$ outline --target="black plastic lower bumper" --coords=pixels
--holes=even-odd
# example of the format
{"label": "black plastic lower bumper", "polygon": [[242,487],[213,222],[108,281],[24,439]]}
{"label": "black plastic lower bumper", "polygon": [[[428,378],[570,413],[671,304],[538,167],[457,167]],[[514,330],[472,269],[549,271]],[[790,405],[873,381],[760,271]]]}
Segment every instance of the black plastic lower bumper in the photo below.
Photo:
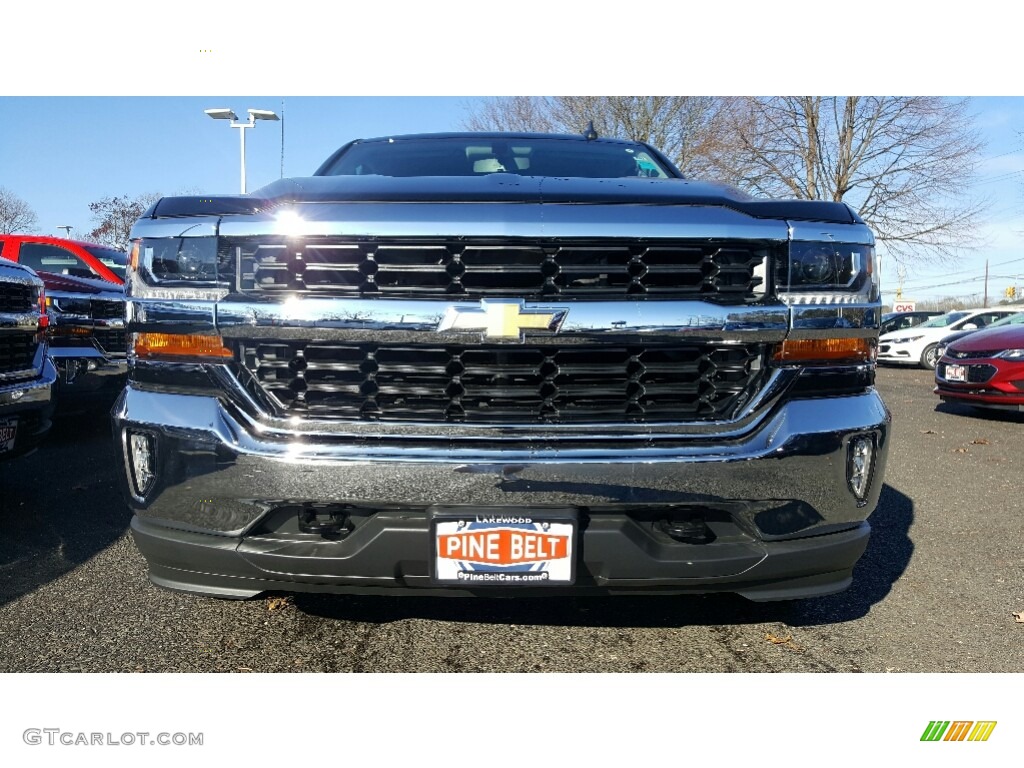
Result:
{"label": "black plastic lower bumper", "polygon": [[865,550],[870,530],[867,522],[840,531],[803,538],[767,542],[741,536],[724,537],[710,543],[688,543],[661,536],[627,514],[592,515],[581,524],[575,583],[571,587],[440,587],[430,577],[431,540],[427,516],[393,511],[375,514],[346,537],[334,540],[317,535],[218,536],[169,528],[135,517],[131,525],[136,544],[149,562],[151,580],[161,587],[205,595],[243,599],[265,591],[500,596],[530,596],[734,592],[756,601],[813,597],[840,591],[850,585],[853,566]]}

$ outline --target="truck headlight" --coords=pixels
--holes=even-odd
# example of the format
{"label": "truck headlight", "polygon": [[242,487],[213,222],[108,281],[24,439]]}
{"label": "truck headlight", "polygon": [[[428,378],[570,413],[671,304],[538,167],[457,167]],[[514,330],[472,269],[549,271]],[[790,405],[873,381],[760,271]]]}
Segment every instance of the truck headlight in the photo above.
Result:
{"label": "truck headlight", "polygon": [[778,286],[785,299],[792,303],[816,303],[835,304],[876,301],[879,297],[879,271],[876,255],[873,246],[851,243],[792,241],[789,245],[788,254],[781,255],[776,264]]}
{"label": "truck headlight", "polygon": [[191,299],[218,300],[227,294],[233,275],[233,262],[228,258],[221,264],[218,259],[218,238],[214,236],[144,238],[133,241],[129,259],[129,276],[126,289],[128,295],[134,297],[179,300]]}
{"label": "truck headlight", "polygon": [[217,237],[171,237],[169,238],[144,238],[140,243],[138,260],[140,269],[160,283],[184,281],[190,284],[197,282],[213,282],[217,280]]}

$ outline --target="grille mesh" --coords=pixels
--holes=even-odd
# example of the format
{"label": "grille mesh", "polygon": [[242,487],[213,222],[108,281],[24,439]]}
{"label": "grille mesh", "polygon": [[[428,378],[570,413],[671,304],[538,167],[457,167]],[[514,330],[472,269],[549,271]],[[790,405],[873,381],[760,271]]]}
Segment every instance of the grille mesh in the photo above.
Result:
{"label": "grille mesh", "polygon": [[105,300],[92,300],[91,304],[92,312],[92,316],[97,319],[115,319],[124,317],[124,302]]}
{"label": "grille mesh", "polygon": [[967,380],[971,383],[984,383],[990,380],[995,374],[997,370],[993,365],[978,365],[976,364],[967,366]]}
{"label": "grille mesh", "polygon": [[31,286],[15,283],[0,282],[0,313],[7,313],[18,314],[32,311],[35,306],[36,290]]}
{"label": "grille mesh", "polygon": [[14,332],[0,333],[0,373],[6,374],[32,369],[38,343],[34,333]]}
{"label": "grille mesh", "polygon": [[729,417],[747,399],[761,370],[761,349],[755,345],[710,347],[695,345],[651,346],[614,345],[553,347],[501,346],[393,346],[276,341],[253,344],[242,349],[242,361],[260,387],[275,398],[285,413],[319,418],[425,422],[528,423],[592,423],[706,420]]}
{"label": "grille mesh", "polygon": [[[994,376],[997,370],[994,366],[986,364],[971,364],[964,366],[966,369],[966,383],[985,383]],[[944,363],[940,363],[938,372],[941,378],[946,379],[948,364]]]}
{"label": "grille mesh", "polygon": [[127,355],[127,332],[123,329],[94,329],[94,335],[95,339],[103,348],[108,353],[114,355]]}

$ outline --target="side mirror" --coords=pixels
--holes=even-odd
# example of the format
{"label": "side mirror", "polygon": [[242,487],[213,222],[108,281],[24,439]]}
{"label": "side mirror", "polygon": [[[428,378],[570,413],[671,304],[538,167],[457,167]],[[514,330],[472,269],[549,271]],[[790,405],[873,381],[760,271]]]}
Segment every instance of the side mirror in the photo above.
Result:
{"label": "side mirror", "polygon": [[977,325],[973,323],[968,323],[962,326],[961,325],[961,330],[966,330],[970,331],[979,329]]}

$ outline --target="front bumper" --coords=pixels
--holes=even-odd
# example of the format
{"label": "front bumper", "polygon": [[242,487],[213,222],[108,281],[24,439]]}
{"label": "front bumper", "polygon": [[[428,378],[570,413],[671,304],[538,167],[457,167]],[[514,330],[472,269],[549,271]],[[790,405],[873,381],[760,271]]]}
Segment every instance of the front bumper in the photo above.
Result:
{"label": "front bumper", "polygon": [[923,348],[916,344],[893,344],[890,342],[880,342],[877,358],[878,362],[901,364],[907,364],[918,365],[919,363]]}
{"label": "front bumper", "polygon": [[39,377],[15,382],[0,382],[0,418],[16,417],[18,421],[16,441],[12,449],[0,454],[0,459],[9,459],[32,450],[43,440],[50,430],[53,410],[53,393],[57,380],[57,371],[49,356],[43,356]]}
{"label": "front bumper", "polygon": [[[435,504],[515,510],[554,506],[578,509],[581,534],[580,561],[573,593],[662,590],[679,592],[736,591],[759,600],[816,595],[844,588],[868,538],[867,517],[877,504],[888,450],[889,415],[875,390],[843,397],[789,400],[775,406],[743,435],[716,439],[705,434],[683,439],[605,437],[584,443],[565,441],[480,443],[448,437],[402,441],[308,434],[287,439],[244,426],[245,420],[215,398],[147,391],[129,385],[114,406],[113,426],[122,450],[123,477],[136,514],[132,529],[157,584],[200,593],[244,598],[268,589],[328,591],[430,590],[428,515]],[[297,530],[294,510],[311,506],[351,513],[352,533],[336,541]],[[126,435],[131,431],[150,436],[156,481],[142,497],[130,477]],[[865,436],[874,446],[874,460],[865,498],[858,500],[849,488],[849,441]],[[712,543],[684,543],[660,534],[659,519],[696,516],[706,519],[717,535]]]}
{"label": "front bumper", "polygon": [[[972,405],[1014,411],[1024,411],[1024,363],[994,358],[955,359],[944,356],[939,362],[936,369],[934,392],[944,401],[961,402]],[[945,378],[947,365],[961,365],[967,370],[969,381],[951,381]]]}

